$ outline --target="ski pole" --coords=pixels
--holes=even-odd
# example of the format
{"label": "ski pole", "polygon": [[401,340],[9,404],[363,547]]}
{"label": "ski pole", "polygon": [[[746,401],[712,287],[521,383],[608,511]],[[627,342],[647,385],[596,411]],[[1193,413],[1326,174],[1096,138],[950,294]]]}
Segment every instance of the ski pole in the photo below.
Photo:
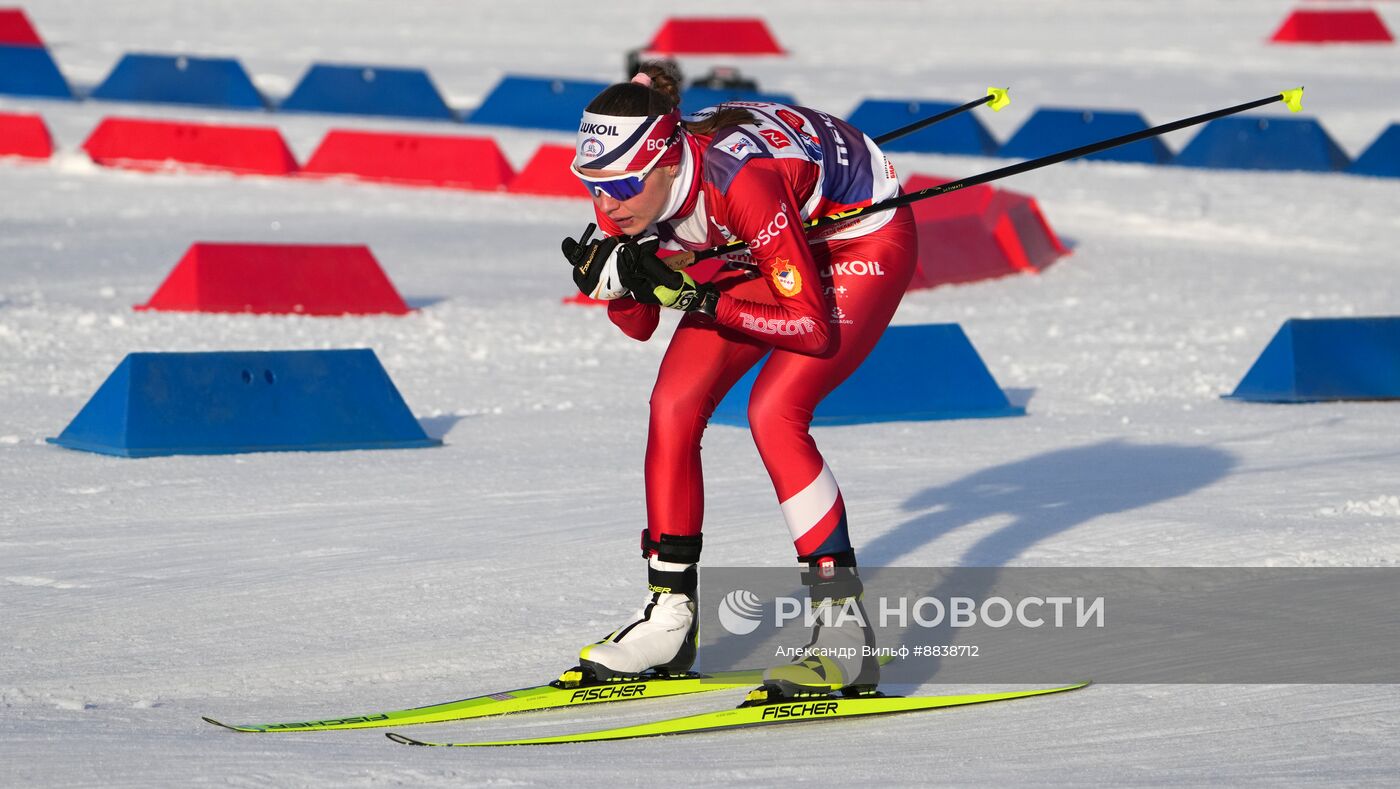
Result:
{"label": "ski pole", "polygon": [[[1300,112],[1303,88],[1299,87],[1263,98],[1078,147],[899,196],[864,207],[851,209],[839,213],[809,220],[803,224],[807,232],[874,213],[893,209],[929,198],[1033,170],[1152,137],[1280,101],[1284,102],[1291,112]],[[687,267],[695,262],[742,250],[748,246],[747,241],[737,240],[694,253],[694,260],[684,261],[685,254],[669,257],[667,262],[677,268]]]}
{"label": "ski pole", "polygon": [[986,96],[945,111],[873,138],[874,142],[879,145],[915,132],[972,109],[983,104],[990,103],[990,107],[994,112],[998,112],[1010,103],[1008,95],[1009,88],[1000,88],[990,87]]}

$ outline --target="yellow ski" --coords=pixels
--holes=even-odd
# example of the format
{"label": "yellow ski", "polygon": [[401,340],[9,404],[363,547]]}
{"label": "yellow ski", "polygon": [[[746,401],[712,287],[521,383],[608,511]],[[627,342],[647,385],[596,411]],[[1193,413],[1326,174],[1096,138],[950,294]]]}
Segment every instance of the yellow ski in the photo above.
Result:
{"label": "yellow ski", "polygon": [[759,669],[685,675],[674,678],[653,678],[607,682],[570,687],[548,684],[483,695],[465,699],[415,708],[293,722],[230,725],[204,716],[206,722],[236,731],[250,733],[274,733],[343,730],[452,721],[512,713],[567,707],[598,703],[637,700],[750,687],[761,681],[763,671]]}
{"label": "yellow ski", "polygon": [[746,704],[740,708],[697,714],[634,725],[548,737],[472,742],[430,742],[417,740],[394,732],[385,733],[388,738],[400,744],[447,747],[481,747],[577,743],[679,734],[810,721],[828,721],[863,716],[902,713],[1001,701],[1070,691],[1085,687],[1089,681],[1065,686],[1030,690],[957,695],[900,697],[894,696],[877,696],[850,698],[822,697],[775,703]]}

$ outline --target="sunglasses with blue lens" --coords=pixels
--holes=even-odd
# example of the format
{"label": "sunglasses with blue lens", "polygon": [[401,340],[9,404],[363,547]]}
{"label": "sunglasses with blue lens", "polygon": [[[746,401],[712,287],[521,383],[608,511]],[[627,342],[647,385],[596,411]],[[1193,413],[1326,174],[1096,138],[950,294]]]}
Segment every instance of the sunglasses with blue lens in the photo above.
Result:
{"label": "sunglasses with blue lens", "polygon": [[625,173],[613,176],[597,177],[584,175],[575,169],[574,173],[588,190],[591,197],[609,196],[618,201],[626,201],[642,193],[645,185],[645,179],[652,168],[648,168],[640,173]]}

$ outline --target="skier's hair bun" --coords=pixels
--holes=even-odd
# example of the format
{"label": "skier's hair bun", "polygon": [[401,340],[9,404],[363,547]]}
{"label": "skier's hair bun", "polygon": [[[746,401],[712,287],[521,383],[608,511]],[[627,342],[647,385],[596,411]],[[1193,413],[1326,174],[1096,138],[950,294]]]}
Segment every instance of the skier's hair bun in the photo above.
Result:
{"label": "skier's hair bun", "polygon": [[681,102],[682,76],[678,66],[674,61],[664,60],[644,62],[640,67],[638,74],[643,75],[650,80],[650,88],[668,99],[672,108],[678,108]]}
{"label": "skier's hair bun", "polygon": [[649,61],[641,64],[638,73],[631,81],[615,84],[601,91],[587,107],[587,111],[604,115],[627,116],[663,115],[679,108],[682,78],[678,66],[672,61]]}
{"label": "skier's hair bun", "polygon": [[[586,108],[588,112],[625,117],[663,115],[678,109],[681,101],[682,75],[676,63],[668,60],[655,60],[642,63],[631,81],[611,85],[598,94]],[[753,115],[741,107],[720,107],[717,111],[696,120],[685,122],[685,128],[694,134],[713,135],[717,130],[728,126],[754,122]]]}

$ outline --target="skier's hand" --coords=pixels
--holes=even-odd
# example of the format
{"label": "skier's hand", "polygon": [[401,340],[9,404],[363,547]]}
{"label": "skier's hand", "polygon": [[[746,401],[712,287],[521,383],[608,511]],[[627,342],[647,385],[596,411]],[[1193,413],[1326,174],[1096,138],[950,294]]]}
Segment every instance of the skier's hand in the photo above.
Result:
{"label": "skier's hand", "polygon": [[561,245],[561,250],[573,269],[572,275],[575,283],[581,293],[594,299],[607,300],[617,299],[628,294],[628,288],[623,283],[618,271],[618,249],[629,241],[625,236],[607,237],[591,241],[596,225],[590,223],[579,240],[565,238]]}
{"label": "skier's hand", "polygon": [[654,254],[655,246],[628,244],[619,250],[619,268],[635,299],[643,303],[655,303],[665,307],[690,312],[699,312],[714,318],[719,292],[710,284],[697,284],[691,276],[683,271],[675,271]]}
{"label": "skier's hand", "polygon": [[656,267],[667,268],[656,254],[660,244],[659,238],[653,236],[637,241],[630,241],[619,248],[617,254],[617,269],[622,285],[629,290],[634,299],[643,304],[661,304],[652,290],[654,286],[648,272]]}

